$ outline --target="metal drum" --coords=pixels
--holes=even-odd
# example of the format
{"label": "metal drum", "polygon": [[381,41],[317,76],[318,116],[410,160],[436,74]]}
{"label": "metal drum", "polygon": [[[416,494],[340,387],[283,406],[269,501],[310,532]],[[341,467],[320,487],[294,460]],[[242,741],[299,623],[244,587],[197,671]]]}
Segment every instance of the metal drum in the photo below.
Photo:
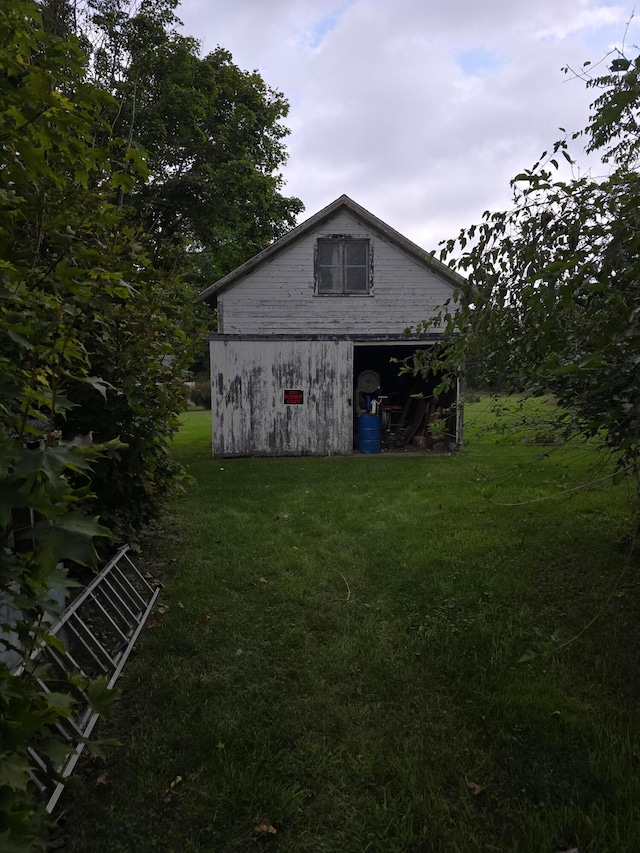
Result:
{"label": "metal drum", "polygon": [[356,443],[357,451],[361,453],[380,453],[381,445],[381,418],[377,415],[358,415],[356,421]]}

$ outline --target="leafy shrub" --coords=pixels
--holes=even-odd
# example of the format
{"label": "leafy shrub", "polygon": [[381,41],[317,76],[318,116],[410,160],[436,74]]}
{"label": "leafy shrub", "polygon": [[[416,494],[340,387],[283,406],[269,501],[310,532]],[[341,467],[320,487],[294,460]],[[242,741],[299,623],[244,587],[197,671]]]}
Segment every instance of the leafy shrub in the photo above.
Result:
{"label": "leafy shrub", "polygon": [[[154,510],[172,474],[165,447],[185,398],[181,373],[187,343],[180,329],[175,280],[154,271],[136,229],[129,223],[121,192],[145,174],[142,151],[110,136],[102,117],[111,97],[86,82],[83,54],[74,42],[44,32],[36,5],[28,0],[6,0],[0,7],[0,132],[4,147],[0,187],[0,601],[13,605],[13,616],[1,618],[2,644],[27,661],[20,675],[0,661],[0,849],[8,851],[42,849],[43,810],[30,776],[32,745],[56,766],[70,749],[56,728],[57,720],[74,714],[74,684],[30,661],[31,652],[59,642],[48,635],[46,616],[55,618],[58,608],[49,590],[66,591],[70,584],[60,564],[97,567],[95,539],[113,539],[104,519],[122,536]],[[93,440],[73,440],[94,431]]]}
{"label": "leafy shrub", "polygon": [[209,381],[205,380],[197,380],[191,390],[190,396],[190,400],[194,405],[207,409],[211,409],[211,385]]}

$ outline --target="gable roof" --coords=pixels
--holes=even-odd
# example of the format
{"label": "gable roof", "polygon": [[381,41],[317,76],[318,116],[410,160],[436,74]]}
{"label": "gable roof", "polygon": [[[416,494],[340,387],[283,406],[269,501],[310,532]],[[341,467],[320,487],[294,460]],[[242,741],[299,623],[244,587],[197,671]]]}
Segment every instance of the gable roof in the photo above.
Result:
{"label": "gable roof", "polygon": [[363,224],[378,232],[391,243],[416,260],[431,269],[453,287],[459,287],[465,283],[465,279],[446,265],[362,207],[344,194],[337,199],[274,242],[266,248],[204,290],[199,294],[201,300],[208,301],[233,286],[257,268],[281,252],[308,232],[322,224],[344,210],[350,213]]}

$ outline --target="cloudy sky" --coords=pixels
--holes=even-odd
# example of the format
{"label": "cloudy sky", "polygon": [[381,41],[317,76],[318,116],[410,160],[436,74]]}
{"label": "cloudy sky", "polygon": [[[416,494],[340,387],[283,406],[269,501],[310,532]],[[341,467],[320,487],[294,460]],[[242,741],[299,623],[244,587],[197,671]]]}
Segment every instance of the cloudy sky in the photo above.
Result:
{"label": "cloudy sky", "polygon": [[[509,206],[509,179],[532,163],[561,135],[560,126],[572,131],[584,128],[593,95],[578,78],[561,73],[564,65],[580,70],[587,59],[595,65],[614,46],[640,44],[640,17],[632,18],[633,0],[327,0],[184,0],[178,11],[186,33],[200,39],[204,54],[220,45],[230,50],[241,69],[258,69],[269,86],[283,91],[290,103],[286,194],[300,197],[306,206],[302,220],[344,193],[426,249],[435,248],[439,240],[456,235],[460,228],[478,220],[484,210]],[[601,170],[596,162],[589,163],[575,147],[582,169]]]}

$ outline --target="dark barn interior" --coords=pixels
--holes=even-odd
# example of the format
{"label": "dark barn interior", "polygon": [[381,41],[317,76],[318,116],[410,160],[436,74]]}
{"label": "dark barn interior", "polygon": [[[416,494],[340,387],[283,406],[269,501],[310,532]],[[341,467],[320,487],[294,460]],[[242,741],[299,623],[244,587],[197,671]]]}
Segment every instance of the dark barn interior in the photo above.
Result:
{"label": "dark barn interior", "polygon": [[443,451],[456,441],[456,385],[454,380],[451,388],[435,400],[434,391],[441,382],[442,376],[430,375],[426,377],[409,372],[401,373],[402,362],[408,359],[417,351],[427,351],[432,348],[427,345],[422,346],[395,344],[379,345],[356,345],[354,351],[354,448],[356,444],[355,418],[367,412],[381,415],[381,445],[383,450],[389,451],[402,449]]}

